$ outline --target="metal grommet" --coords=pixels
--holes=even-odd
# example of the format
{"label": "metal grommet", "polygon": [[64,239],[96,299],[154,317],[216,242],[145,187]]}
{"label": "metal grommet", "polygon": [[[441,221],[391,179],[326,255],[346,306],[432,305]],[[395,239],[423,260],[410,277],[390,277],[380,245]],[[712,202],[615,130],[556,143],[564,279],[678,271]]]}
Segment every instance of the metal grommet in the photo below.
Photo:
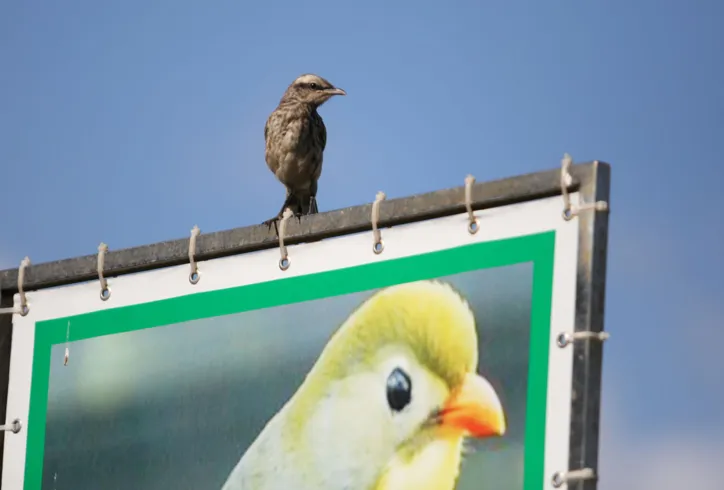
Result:
{"label": "metal grommet", "polygon": [[189,274],[189,282],[194,285],[198,283],[200,279],[200,274],[198,271],[194,271]]}
{"label": "metal grommet", "polygon": [[468,231],[471,235],[477,233],[479,229],[479,223],[477,219],[473,219],[475,220],[469,222],[468,225]]}
{"label": "metal grommet", "polygon": [[382,253],[384,249],[384,244],[382,240],[380,238],[380,240],[374,243],[373,246],[373,252],[378,255]]}
{"label": "metal grommet", "polygon": [[288,258],[284,257],[279,260],[279,267],[282,271],[286,271],[290,266],[290,261]]}
{"label": "metal grommet", "polygon": [[111,292],[109,287],[104,287],[106,288],[101,289],[100,294],[100,296],[99,294],[101,300],[105,301],[109,299],[111,295]]}
{"label": "metal grommet", "polygon": [[25,315],[26,317],[29,313],[29,307],[26,305],[22,305],[20,309],[19,314],[24,317]]}
{"label": "metal grommet", "polygon": [[569,221],[572,219],[573,219],[574,215],[573,211],[569,208],[567,208],[562,212],[562,216],[564,220]]}
{"label": "metal grommet", "polygon": [[556,340],[558,347],[563,348],[567,346],[570,342],[570,336],[566,333],[561,333],[557,336],[557,340]]}
{"label": "metal grommet", "polygon": [[15,434],[19,433],[22,428],[22,425],[20,419],[16,418],[9,424],[0,426],[0,430],[5,431],[11,432]]}
{"label": "metal grommet", "polygon": [[553,476],[551,480],[552,486],[556,488],[558,488],[562,486],[565,482],[565,478],[561,472],[556,472]]}

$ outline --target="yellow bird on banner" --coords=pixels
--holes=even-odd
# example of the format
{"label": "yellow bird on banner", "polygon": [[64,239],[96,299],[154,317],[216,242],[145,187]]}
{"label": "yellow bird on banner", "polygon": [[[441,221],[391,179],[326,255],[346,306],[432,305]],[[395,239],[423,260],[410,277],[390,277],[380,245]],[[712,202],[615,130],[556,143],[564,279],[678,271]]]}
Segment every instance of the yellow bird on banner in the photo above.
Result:
{"label": "yellow bird on banner", "polygon": [[475,319],[467,302],[448,284],[436,281],[422,281],[389,287],[376,293],[353,312],[332,337],[297,391],[268,423],[231,472],[221,490],[454,490],[460,469],[462,445],[465,437],[482,438],[503,435],[506,429],[505,415],[498,396],[490,383],[476,373],[478,358]]}

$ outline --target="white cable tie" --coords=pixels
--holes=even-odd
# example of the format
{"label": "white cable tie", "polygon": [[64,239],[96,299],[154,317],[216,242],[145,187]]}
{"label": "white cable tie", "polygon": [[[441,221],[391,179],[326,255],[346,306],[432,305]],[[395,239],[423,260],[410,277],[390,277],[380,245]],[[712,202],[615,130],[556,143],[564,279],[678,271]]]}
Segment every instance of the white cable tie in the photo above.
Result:
{"label": "white cable tie", "polygon": [[106,279],[103,274],[104,266],[105,255],[108,250],[108,245],[102,242],[101,242],[98,248],[97,271],[101,287],[100,298],[104,301],[108,300],[111,296],[111,292]]}
{"label": "white cable tie", "polygon": [[191,234],[189,242],[189,250],[188,254],[189,258],[191,271],[189,275],[189,282],[194,285],[198,283],[200,279],[200,275],[197,264],[195,260],[196,246],[196,240],[200,233],[200,228],[196,225],[191,229]]}
{"label": "white cable tie", "polygon": [[551,481],[554,488],[558,488],[566,483],[573,482],[596,479],[596,473],[590,468],[584,468],[582,469],[574,470],[566,472],[556,472],[553,476]]}
{"label": "white cable tie", "polygon": [[565,153],[561,163],[561,169],[560,182],[564,204],[564,214],[571,211],[571,205],[569,191],[568,189],[572,183],[572,177],[570,173],[570,168],[572,164],[572,157],[567,153]]}
{"label": "white cable tie", "polygon": [[603,331],[599,332],[585,331],[580,331],[572,333],[562,333],[557,336],[557,345],[562,348],[563,348],[577,340],[586,340],[590,339],[594,340],[598,340],[602,342],[606,341],[611,335],[607,332]]}
{"label": "white cable tie", "polygon": [[278,227],[279,246],[281,255],[279,262],[279,267],[282,271],[286,271],[290,266],[290,261],[288,258],[288,254],[287,249],[284,243],[284,236],[286,229],[286,223],[289,218],[293,216],[293,213],[290,208],[286,208],[284,211]]}
{"label": "white cable tie", "polygon": [[599,201],[592,203],[582,203],[575,207],[572,205],[569,192],[569,187],[574,183],[570,173],[570,169],[573,163],[573,159],[569,154],[565,153],[561,163],[561,171],[560,184],[564,203],[563,218],[567,221],[584,211],[592,210],[599,211],[608,211],[608,203],[605,201]]}
{"label": "white cable tie", "polygon": [[69,359],[69,353],[70,355],[69,348],[70,326],[70,322],[69,320],[67,324],[66,339],[66,344],[64,356],[64,366],[67,366]]}
{"label": "white cable tie", "polygon": [[10,424],[2,425],[0,425],[0,431],[6,431],[11,432],[15,434],[19,433],[22,427],[22,425],[19,419],[14,419]]}
{"label": "white cable tie", "polygon": [[12,307],[0,308],[0,314],[18,314],[25,317],[29,312],[26,294],[24,290],[24,285],[26,268],[31,265],[30,259],[27,255],[20,263],[18,271],[18,279],[17,286],[20,299],[20,307],[18,308]]}
{"label": "white cable tie", "polygon": [[378,225],[379,221],[379,210],[381,202],[386,199],[386,195],[383,191],[379,191],[376,195],[375,200],[372,205],[371,216],[371,220],[373,235],[373,251],[376,255],[382,253],[384,249],[384,245]]}
{"label": "white cable tie", "polygon": [[472,187],[475,182],[475,177],[471,175],[467,175],[465,179],[465,204],[468,215],[468,232],[471,234],[475,234],[479,229],[479,224],[478,220],[475,216],[472,207]]}

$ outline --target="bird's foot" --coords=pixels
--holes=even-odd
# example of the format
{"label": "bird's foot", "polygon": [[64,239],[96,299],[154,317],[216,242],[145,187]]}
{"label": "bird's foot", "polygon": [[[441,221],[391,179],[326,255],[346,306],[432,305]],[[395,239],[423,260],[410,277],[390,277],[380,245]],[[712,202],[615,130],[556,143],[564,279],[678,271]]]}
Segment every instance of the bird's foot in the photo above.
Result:
{"label": "bird's foot", "polygon": [[272,224],[275,228],[275,232],[278,236],[278,223],[280,219],[280,216],[276,216],[272,218],[263,222],[262,221],[262,225],[266,225],[270,231]]}
{"label": "bird's foot", "polygon": [[[266,225],[270,230],[272,225],[274,226],[277,237],[279,233],[278,231],[278,227],[281,220],[283,216],[283,211],[281,213],[274,217],[263,222],[262,221],[262,225]],[[299,211],[293,211],[292,216],[297,218],[299,223],[301,224],[301,219],[304,214]]]}
{"label": "bird's foot", "polygon": [[294,210],[292,216],[293,217],[297,218],[299,224],[301,224],[301,219],[304,214],[299,210],[297,209],[298,210]]}

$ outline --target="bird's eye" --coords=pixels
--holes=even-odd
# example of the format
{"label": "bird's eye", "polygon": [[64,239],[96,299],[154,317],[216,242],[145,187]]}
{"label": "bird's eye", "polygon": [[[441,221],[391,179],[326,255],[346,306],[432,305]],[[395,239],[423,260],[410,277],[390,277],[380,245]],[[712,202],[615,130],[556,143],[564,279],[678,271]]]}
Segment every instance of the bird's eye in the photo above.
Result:
{"label": "bird's eye", "polygon": [[311,82],[309,85],[311,89],[315,89],[319,86],[314,82]]}
{"label": "bird's eye", "polygon": [[399,368],[395,368],[389,376],[387,380],[387,399],[389,407],[394,411],[398,412],[405,408],[411,401],[411,381],[409,377],[404,371]]}

